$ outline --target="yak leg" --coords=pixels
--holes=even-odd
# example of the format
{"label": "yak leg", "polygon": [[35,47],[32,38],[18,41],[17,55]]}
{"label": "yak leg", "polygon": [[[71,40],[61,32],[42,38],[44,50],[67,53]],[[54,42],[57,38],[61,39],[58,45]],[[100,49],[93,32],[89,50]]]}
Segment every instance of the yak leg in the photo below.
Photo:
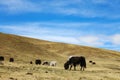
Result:
{"label": "yak leg", "polygon": [[82,72],[82,67],[80,69]]}
{"label": "yak leg", "polygon": [[74,70],[76,70],[76,65],[74,63]]}
{"label": "yak leg", "polygon": [[81,66],[80,70],[82,71],[83,67]]}
{"label": "yak leg", "polygon": [[71,64],[70,67],[70,71],[72,67],[72,66]]}
{"label": "yak leg", "polygon": [[84,67],[80,67],[82,68],[79,70],[84,71]]}
{"label": "yak leg", "polygon": [[83,70],[84,72],[84,68],[83,66]]}

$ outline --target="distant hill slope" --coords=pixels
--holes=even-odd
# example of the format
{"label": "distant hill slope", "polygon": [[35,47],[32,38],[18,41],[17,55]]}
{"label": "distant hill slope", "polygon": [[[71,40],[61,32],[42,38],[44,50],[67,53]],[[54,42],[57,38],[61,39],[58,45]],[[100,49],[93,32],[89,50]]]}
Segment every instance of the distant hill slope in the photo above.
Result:
{"label": "distant hill slope", "polygon": [[89,47],[85,46],[81,46],[69,44],[62,43],[52,42],[36,39],[24,37],[15,35],[0,33],[0,56],[5,56],[6,61],[7,60],[11,57],[13,57],[17,60],[15,61],[22,62],[28,62],[32,60],[34,60],[38,58],[42,59],[43,60],[59,60],[57,61],[62,62],[67,59],[68,56],[73,55],[82,55],[89,59],[93,58],[104,59],[106,58],[115,59],[120,57],[120,52],[113,51],[109,50],[102,49]]}

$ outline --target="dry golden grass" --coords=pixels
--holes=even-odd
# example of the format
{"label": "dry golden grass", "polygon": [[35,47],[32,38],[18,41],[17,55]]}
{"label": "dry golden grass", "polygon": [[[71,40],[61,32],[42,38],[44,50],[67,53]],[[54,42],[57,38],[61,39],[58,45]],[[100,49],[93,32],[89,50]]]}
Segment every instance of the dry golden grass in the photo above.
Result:
{"label": "dry golden grass", "polygon": [[[0,80],[120,80],[120,52],[112,51],[103,49],[95,48],[84,46],[73,45],[71,44],[58,43],[46,41],[35,39],[29,38],[13,35],[0,33],[0,56],[4,56],[5,58],[4,65],[0,65]],[[67,70],[63,70],[65,69],[63,67],[64,63],[70,55],[82,55],[86,57],[87,63],[87,69],[86,67],[85,71],[80,71],[78,66],[76,71],[72,70],[71,71]],[[56,60],[58,64],[57,65],[56,67],[45,66],[32,64],[31,66],[29,63],[31,61],[35,62],[35,59],[41,59],[42,61],[47,60]],[[15,58],[15,62],[10,64],[9,59],[11,57]],[[93,65],[89,63],[89,60],[95,61],[97,65]]]}
{"label": "dry golden grass", "polygon": [[115,61],[111,60],[112,61],[105,59],[104,61],[100,60],[96,61],[96,65],[94,65],[90,64],[87,60],[87,69],[86,67],[85,71],[81,71],[79,70],[79,66],[77,66],[77,70],[76,71],[72,70],[71,71],[69,70],[64,70],[63,65],[62,66],[58,66],[58,65],[55,67],[39,65],[31,64],[33,65],[29,64],[23,64],[4,62],[4,65],[0,65],[0,80],[120,80],[120,66],[119,61]]}

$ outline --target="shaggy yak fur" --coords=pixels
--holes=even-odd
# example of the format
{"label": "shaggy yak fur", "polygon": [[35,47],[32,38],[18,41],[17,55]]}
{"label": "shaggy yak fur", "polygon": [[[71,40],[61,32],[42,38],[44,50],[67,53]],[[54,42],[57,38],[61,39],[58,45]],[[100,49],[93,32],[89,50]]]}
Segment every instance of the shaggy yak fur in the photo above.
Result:
{"label": "shaggy yak fur", "polygon": [[85,57],[81,56],[74,56],[70,57],[68,61],[64,64],[64,67],[66,70],[69,69],[69,65],[70,67],[70,71],[73,65],[74,66],[74,70],[76,70],[76,66],[79,65],[80,65],[81,68],[79,69],[84,71],[84,68],[86,68],[86,62]]}

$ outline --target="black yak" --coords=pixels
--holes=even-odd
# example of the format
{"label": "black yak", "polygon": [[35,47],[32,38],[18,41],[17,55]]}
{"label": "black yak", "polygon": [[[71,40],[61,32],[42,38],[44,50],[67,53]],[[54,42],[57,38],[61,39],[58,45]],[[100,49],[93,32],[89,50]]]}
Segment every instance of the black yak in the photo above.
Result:
{"label": "black yak", "polygon": [[44,65],[50,65],[50,62],[46,61],[45,61],[41,64]]}
{"label": "black yak", "polygon": [[90,60],[89,63],[90,63],[94,62]]}
{"label": "black yak", "polygon": [[93,62],[91,63],[94,65],[97,63]]}
{"label": "black yak", "polygon": [[10,62],[14,62],[14,58],[10,58],[9,61]]}
{"label": "black yak", "polygon": [[32,60],[31,62],[30,60],[30,64],[33,64]]}
{"label": "black yak", "polygon": [[79,65],[82,67],[79,69],[84,71],[84,68],[86,68],[86,62],[85,57],[81,56],[74,56],[70,57],[68,61],[64,64],[64,67],[66,70],[69,69],[69,65],[70,67],[70,71],[73,65],[74,66],[74,70],[76,70],[76,66]]}
{"label": "black yak", "polygon": [[41,63],[41,61],[42,60],[39,59],[35,60],[35,64],[38,65],[42,64]]}
{"label": "black yak", "polygon": [[2,56],[0,56],[0,61],[4,61],[4,57]]}

